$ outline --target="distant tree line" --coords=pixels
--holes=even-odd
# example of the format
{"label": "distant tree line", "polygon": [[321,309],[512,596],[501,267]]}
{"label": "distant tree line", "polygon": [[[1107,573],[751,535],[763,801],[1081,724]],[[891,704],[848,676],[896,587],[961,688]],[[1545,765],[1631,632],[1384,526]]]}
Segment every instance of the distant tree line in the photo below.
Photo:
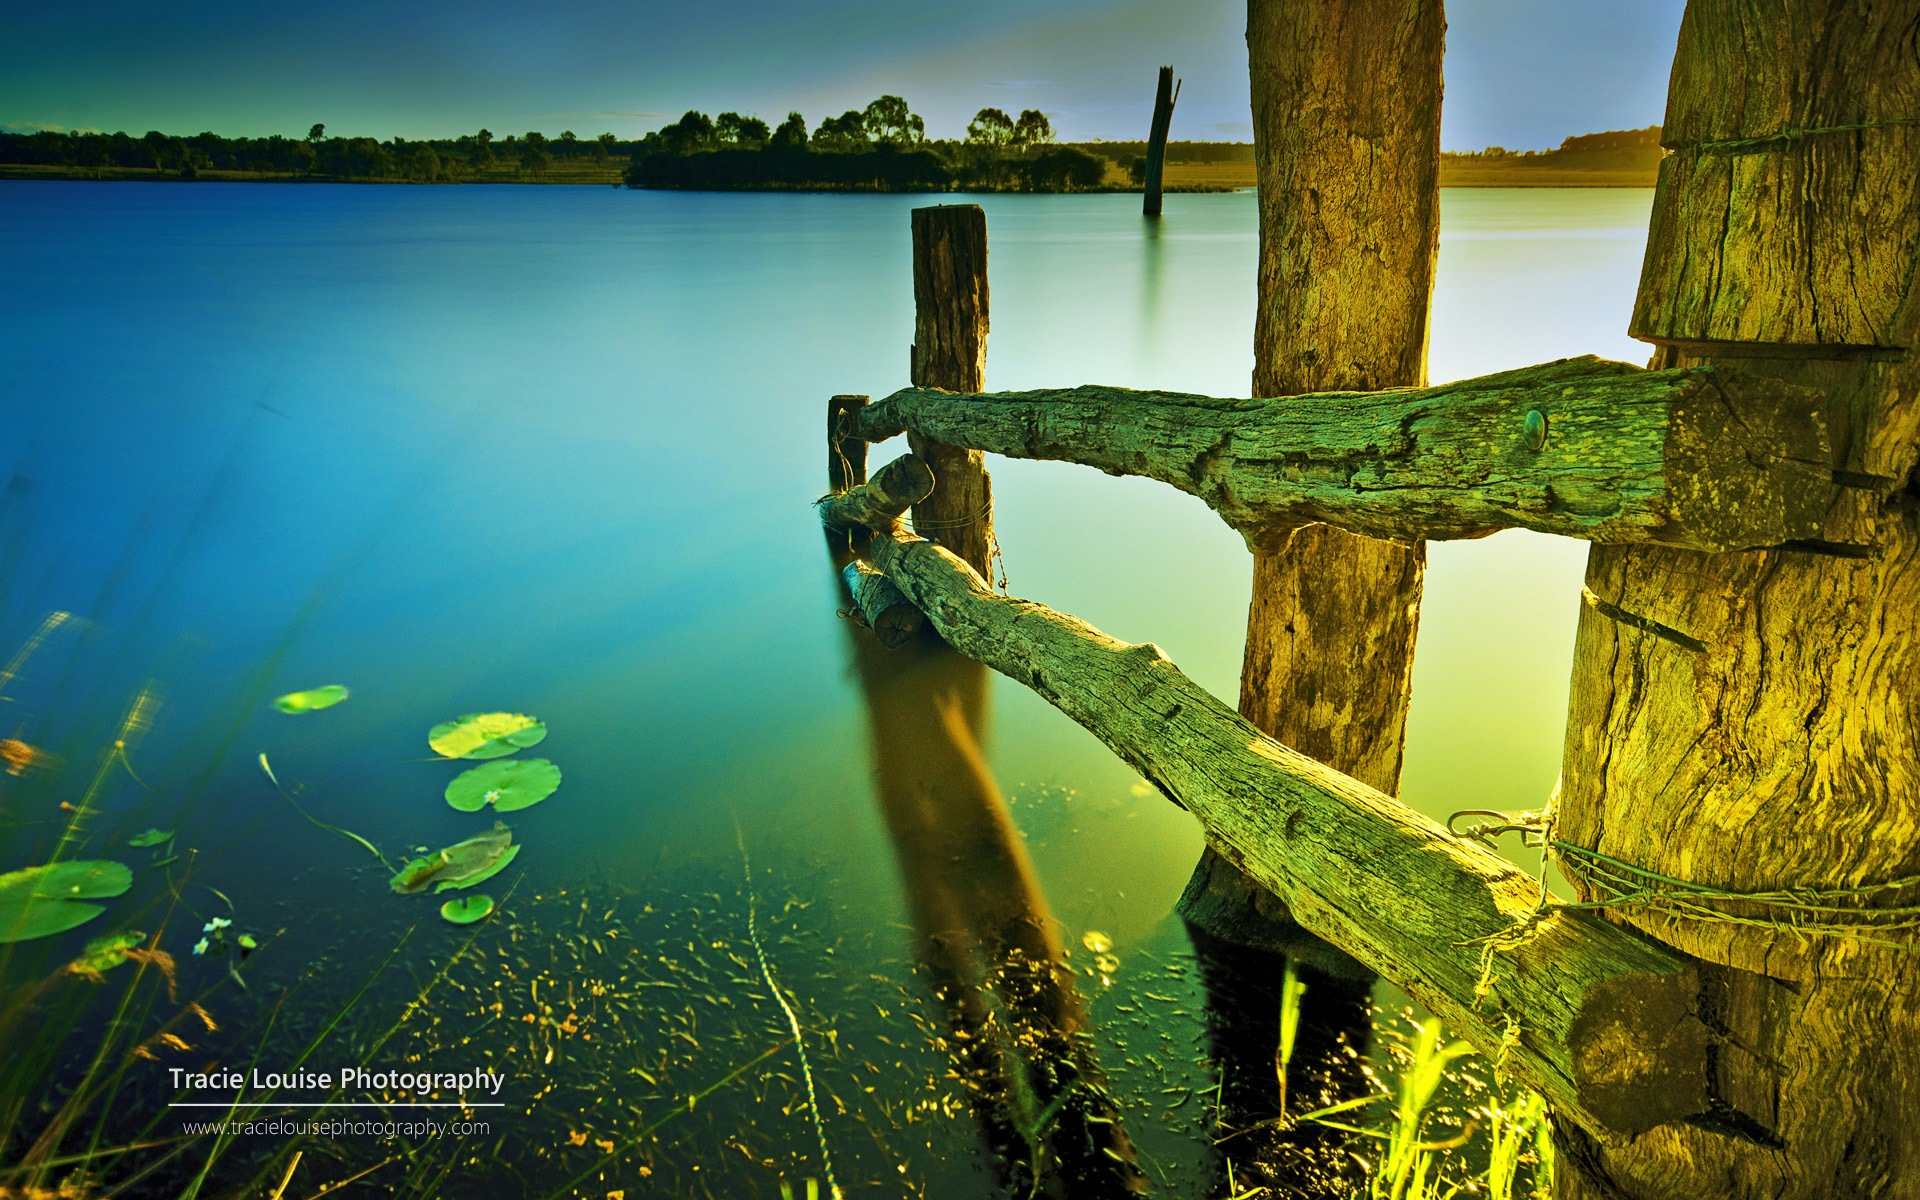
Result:
{"label": "distant tree line", "polygon": [[711,118],[696,110],[639,141],[626,176],[629,187],[648,188],[781,190],[799,188],[928,191],[958,188],[1056,192],[1095,189],[1105,185],[1108,159],[1079,148],[1055,145],[1050,121],[1038,110],[1025,110],[1016,118],[997,108],[982,108],[968,125],[965,140],[928,140],[923,121],[900,96],[884,95],[863,108],[824,118],[811,132],[803,115],[793,111],[775,128],[758,118],[727,111]]}
{"label": "distant tree line", "polygon": [[452,139],[414,140],[396,137],[384,142],[370,137],[327,137],[323,124],[314,124],[304,139],[276,135],[262,138],[227,138],[211,132],[181,138],[152,130],[138,139],[125,133],[41,132],[26,134],[0,133],[0,165],[50,166],[102,175],[110,168],[150,170],[189,179],[208,171],[304,178],[433,182],[503,176],[542,178],[557,166],[597,166],[613,172],[634,153],[636,142],[622,142],[609,132],[587,141],[569,131],[551,139],[538,132],[496,139],[489,129]]}

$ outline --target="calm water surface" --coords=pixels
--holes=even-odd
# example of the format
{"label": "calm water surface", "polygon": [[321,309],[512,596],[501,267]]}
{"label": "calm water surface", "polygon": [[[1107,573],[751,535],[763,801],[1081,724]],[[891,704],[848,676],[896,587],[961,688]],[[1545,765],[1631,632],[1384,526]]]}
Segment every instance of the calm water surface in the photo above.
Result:
{"label": "calm water surface", "polygon": [[[390,897],[362,851],[299,822],[257,770],[261,751],[316,813],[396,851],[459,840],[485,824],[441,802],[448,767],[426,760],[425,729],[460,712],[501,709],[538,714],[553,731],[539,750],[566,771],[560,793],[514,820],[526,895],[601,884],[713,891],[712,911],[738,908],[737,821],[769,896],[835,912],[781,968],[820,1024],[855,1021],[888,1046],[915,1036],[828,953],[845,936],[879,960],[906,958],[906,904],[869,781],[863,715],[810,502],[824,487],[823,406],[833,392],[885,393],[905,383],[912,300],[907,196],[682,195],[568,187],[382,187],[0,183],[0,469],[16,477],[0,515],[0,626],[7,655],[51,609],[90,619],[55,636],[7,691],[2,726],[87,766],[126,697],[151,678],[166,704],[111,795],[92,851],[111,855],[144,826],[181,827],[201,872],[256,926],[288,929],[264,980],[318,963],[362,974],[414,920],[441,955],[454,943],[424,900]],[[987,197],[993,320],[987,382],[1008,389],[1093,382],[1244,395],[1249,375],[1256,237],[1253,195],[1170,196],[1162,223],[1143,225],[1135,196]],[[1537,806],[1555,780],[1584,546],[1524,532],[1431,547],[1403,791],[1423,811]],[[1251,567],[1245,548],[1202,504],[1166,488],[1067,465],[994,462],[998,525],[1011,587],[1133,641],[1153,640],[1217,695],[1234,697]],[[1445,193],[1430,372],[1438,382],[1585,352],[1643,362],[1648,351],[1624,337],[1652,193],[1638,190],[1450,190]],[[1173,904],[1201,847],[1197,828],[1076,727],[1016,686],[996,681],[987,751],[1069,948],[1096,929],[1122,964],[1182,980]],[[860,1155],[938,1187],[940,1135]],[[334,681],[354,689],[340,708],[294,720],[265,707],[280,692]],[[1158,1025],[1166,1078],[1194,1069],[1195,1018]],[[17,824],[3,867],[31,862],[45,827]],[[1099,979],[1087,977],[1097,1027],[1118,1029]],[[684,1151],[694,1163],[727,1154],[718,1131]],[[1142,1148],[1176,1164],[1186,1152],[1135,1131]]]}

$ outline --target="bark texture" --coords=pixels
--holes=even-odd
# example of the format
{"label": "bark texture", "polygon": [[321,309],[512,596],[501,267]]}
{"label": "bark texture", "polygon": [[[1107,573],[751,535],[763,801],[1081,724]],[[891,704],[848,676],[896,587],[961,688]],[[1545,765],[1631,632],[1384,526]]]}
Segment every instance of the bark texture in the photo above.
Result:
{"label": "bark texture", "polygon": [[977,396],[908,388],[862,410],[856,426],[876,441],[906,429],[950,444],[1015,457],[1063,460],[1160,480],[1205,500],[1257,548],[1305,524],[1322,522],[1376,538],[1405,541],[1475,537],[1513,526],[1601,542],[1659,542],[1715,551],[1819,539],[1834,490],[1823,393],[1717,367],[1657,372],[1589,357],[1561,361],[1436,387],[1244,400],[1098,386]]}
{"label": "bark texture", "polygon": [[[1675,151],[1663,166],[1634,331],[1663,345],[1662,364],[1721,360],[1832,394],[1837,466],[1858,484],[1837,498],[1828,521],[1845,542],[1870,547],[1865,558],[1780,550],[1697,556],[1658,548],[1595,547],[1579,629],[1558,822],[1561,839],[1664,875],[1726,890],[1868,887],[1920,874],[1920,497],[1913,472],[1920,439],[1920,363],[1913,362],[1920,206],[1920,126],[1886,122],[1920,114],[1920,4],[1693,0],[1682,26],[1664,139]],[[1855,939],[1629,908],[1617,915],[1702,958],[1709,1012],[1720,1030],[1709,1078],[1725,1119],[1721,1130],[1662,1128],[1628,1146],[1598,1147],[1568,1132],[1567,1197],[1895,1197],[1920,1195],[1920,978],[1909,930],[1890,933],[1906,952]],[[1867,909],[1920,903],[1913,888],[1863,897]],[[1727,902],[1728,913],[1765,918],[1768,906]],[[1873,924],[1882,918],[1843,911],[1826,917]]]}
{"label": "bark texture", "polygon": [[[1249,0],[1248,37],[1260,227],[1253,394],[1261,398],[1327,391],[1367,391],[1424,384],[1429,302],[1438,237],[1438,155],[1444,22],[1440,0],[1331,0],[1310,4]],[[1397,793],[1425,548],[1374,541],[1322,524],[1303,527],[1256,550],[1239,710],[1261,730],[1385,792]],[[1188,892],[1210,895],[1213,914],[1256,908],[1254,894],[1209,850],[1198,867]],[[1207,927],[1225,937],[1237,921]],[[1314,581],[1341,579],[1338,589]]]}
{"label": "bark texture", "polygon": [[843,569],[843,576],[850,596],[866,625],[886,649],[898,649],[907,643],[924,626],[924,617],[883,574],[859,562],[850,562]]}
{"label": "bark texture", "polygon": [[823,524],[830,530],[854,527],[892,527],[908,508],[925,500],[937,489],[931,469],[917,456],[910,454],[896,459],[881,468],[871,479],[820,500],[816,506]]}
{"label": "bark texture", "polygon": [[[984,391],[984,368],[989,322],[986,218],[978,205],[920,207],[912,211],[913,268],[916,316],[910,380],[916,386],[967,392]],[[981,454],[917,436],[909,438],[912,450],[931,467],[938,482],[935,493],[914,508],[914,524],[923,536],[938,540],[983,574],[988,574],[993,547],[990,479]]]}
{"label": "bark texture", "polygon": [[1154,645],[1128,645],[1044,606],[1000,595],[944,548],[904,534],[875,532],[871,560],[922,610],[947,644],[1031,688],[1091,732],[1202,822],[1212,843],[1255,882],[1283,900],[1303,927],[1343,948],[1413,996],[1599,1138],[1619,1139],[1704,1112],[1707,1031],[1696,1015],[1698,976],[1684,957],[1586,913],[1552,910],[1524,936],[1505,938],[1490,952],[1479,940],[1512,932],[1536,911],[1536,882],[1478,844],[1463,840],[1376,790],[1265,736],[1178,670]]}

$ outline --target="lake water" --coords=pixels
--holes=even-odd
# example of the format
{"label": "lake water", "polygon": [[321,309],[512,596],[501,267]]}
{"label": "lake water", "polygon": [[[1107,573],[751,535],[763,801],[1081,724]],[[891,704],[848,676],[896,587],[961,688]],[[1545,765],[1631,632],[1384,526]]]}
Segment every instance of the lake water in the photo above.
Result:
{"label": "lake water", "polygon": [[[0,515],[0,652],[9,655],[53,609],[88,619],[58,630],[5,688],[0,730],[62,756],[39,790],[9,780],[5,870],[38,861],[129,697],[150,680],[163,703],[125,771],[111,771],[87,853],[141,861],[124,839],[148,825],[180,830],[195,882],[230,898],[237,922],[277,936],[250,966],[254,988],[207,1002],[252,1029],[275,988],[364,976],[416,921],[408,978],[383,977],[368,1003],[409,996],[461,940],[424,899],[392,896],[365,850],[303,823],[258,769],[259,753],[314,815],[397,853],[466,838],[489,823],[440,799],[451,769],[427,751],[428,726],[474,710],[535,713],[552,731],[537,751],[566,772],[555,797],[513,818],[528,940],[588,888],[662,889],[653,916],[690,922],[625,936],[700,950],[699,921],[720,921],[740,943],[741,841],[752,853],[774,964],[813,1026],[903,1050],[881,1070],[941,1074],[911,1021],[917,988],[871,965],[908,961],[908,907],[868,777],[865,719],[810,502],[824,489],[823,402],[834,392],[886,393],[904,384],[911,331],[910,196],[685,195],[571,187],[401,187],[0,183],[0,468],[15,478]],[[1243,395],[1250,375],[1256,236],[1253,195],[1171,195],[1163,222],[1143,224],[1136,196],[987,197],[993,318],[987,386],[1008,389],[1100,382]],[[1404,798],[1424,811],[1537,807],[1555,781],[1584,545],[1517,532],[1431,547],[1404,777]],[[1235,696],[1251,564],[1239,539],[1198,502],[1159,485],[1062,465],[995,461],[996,517],[1011,588],[1132,641],[1151,640],[1219,696]],[[1077,954],[1088,931],[1110,937],[1120,973],[1082,981],[1117,1089],[1131,1086],[1105,993],[1153,971],[1192,991],[1172,906],[1201,848],[1197,829],[1082,731],[1019,688],[996,679],[987,749],[1064,940]],[[1644,362],[1647,350],[1624,336],[1644,240],[1649,190],[1447,190],[1430,370],[1437,382],[1583,353]],[[896,1173],[940,1195],[979,1195],[990,1177],[944,1156],[973,1146],[965,1112],[848,1111],[822,1113],[847,1162],[842,1185]],[[728,1171],[742,1196],[809,1174],[807,1117],[739,1101],[658,1144],[655,1181]],[[1183,1009],[1142,1034],[1166,1041],[1156,1081],[1197,1088],[1199,1020]],[[718,958],[708,983],[759,1032],[783,1026],[747,967]],[[525,1176],[557,1187],[600,1139],[581,1115],[557,1149],[525,1150]],[[352,688],[347,704],[296,719],[271,710],[273,695],[327,682]],[[1136,1128],[1133,1138],[1177,1180],[1196,1152]],[[186,954],[200,922],[177,916],[173,952],[210,987],[220,976]],[[784,1122],[778,1149],[728,1148],[741,1127]],[[724,1074],[730,1051],[686,1067],[679,1097]],[[150,869],[124,903],[150,915],[165,890]],[[856,1054],[836,1095],[859,1096]],[[228,911],[190,889],[194,915]]]}

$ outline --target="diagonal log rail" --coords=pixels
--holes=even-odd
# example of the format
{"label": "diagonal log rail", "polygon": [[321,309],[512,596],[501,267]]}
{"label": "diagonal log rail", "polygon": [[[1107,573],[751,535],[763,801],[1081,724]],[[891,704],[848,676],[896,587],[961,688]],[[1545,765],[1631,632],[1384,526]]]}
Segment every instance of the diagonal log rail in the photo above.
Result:
{"label": "diagonal log rail", "polygon": [[1097,737],[1202,822],[1212,846],[1285,902],[1301,925],[1345,950],[1446,1020],[1449,1026],[1588,1130],[1606,1139],[1630,1137],[1662,1123],[1706,1116],[1708,1031],[1700,1019],[1698,975],[1686,957],[1581,910],[1538,909],[1538,884],[1495,854],[1458,838],[1391,798],[1272,740],[1179,671],[1154,645],[1122,643],[1070,616],[997,593],[951,552],[886,524],[874,530],[869,559],[956,649],[1031,688]]}
{"label": "diagonal log rail", "polygon": [[1023,458],[1060,460],[1161,480],[1204,500],[1253,545],[1288,529],[1320,521],[1368,536],[1405,542],[1475,537],[1515,526],[1602,543],[1661,543],[1712,552],[1819,541],[1836,488],[1823,394],[1716,366],[1652,371],[1587,356],[1434,387],[1248,400],[1098,386],[980,395],[908,387],[849,416],[851,432],[875,442],[905,431],[951,445]]}

